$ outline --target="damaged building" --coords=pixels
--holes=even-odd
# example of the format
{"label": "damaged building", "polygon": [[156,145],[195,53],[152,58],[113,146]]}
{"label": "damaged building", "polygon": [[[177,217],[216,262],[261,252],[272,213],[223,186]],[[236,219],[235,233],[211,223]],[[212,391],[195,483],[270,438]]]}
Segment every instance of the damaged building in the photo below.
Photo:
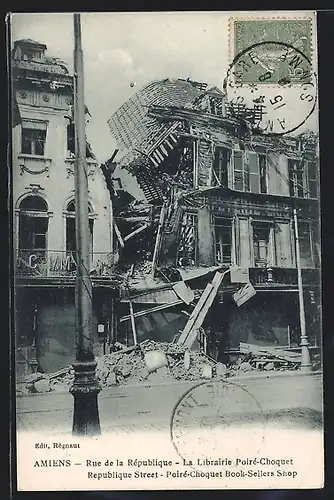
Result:
{"label": "damaged building", "polygon": [[296,244],[299,249],[307,334],[311,351],[320,345],[320,291],[319,180],[317,137],[309,132],[295,137],[287,136],[272,137],[256,131],[245,110],[231,104],[221,89],[190,80],[167,79],[153,82],[138,91],[112,115],[108,123],[119,148],[102,167],[112,201],[113,215],[115,270],[125,276],[116,310],[118,321],[116,335],[118,340],[128,345],[147,339],[177,343],[201,348],[213,358],[226,361],[242,346],[287,347],[298,352],[300,341],[300,304],[298,290]]}

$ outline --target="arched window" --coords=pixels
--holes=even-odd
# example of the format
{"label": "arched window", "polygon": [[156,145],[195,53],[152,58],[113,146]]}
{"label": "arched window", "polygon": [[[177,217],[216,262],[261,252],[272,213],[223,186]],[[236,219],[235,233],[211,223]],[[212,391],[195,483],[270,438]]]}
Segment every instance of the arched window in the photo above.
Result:
{"label": "arched window", "polygon": [[[66,211],[66,250],[69,252],[76,252],[76,245],[75,212],[75,201],[73,200],[67,204]],[[89,219],[90,245],[90,255],[93,251],[93,224],[94,220],[92,216],[92,208],[90,204],[88,205]]]}
{"label": "arched window", "polygon": [[22,200],[19,207],[19,248],[29,250],[47,250],[47,237],[49,217],[48,216],[48,206],[45,200],[38,196],[29,196]]}

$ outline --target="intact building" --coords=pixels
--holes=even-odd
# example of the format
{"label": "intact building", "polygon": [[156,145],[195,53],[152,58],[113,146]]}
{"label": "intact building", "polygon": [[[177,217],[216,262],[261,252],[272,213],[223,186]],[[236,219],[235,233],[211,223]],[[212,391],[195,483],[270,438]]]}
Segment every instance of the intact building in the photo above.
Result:
{"label": "intact building", "polygon": [[[73,98],[73,79],[63,61],[48,56],[45,44],[28,39],[14,42],[11,64],[13,96],[17,102],[21,120],[14,123],[12,138],[12,187],[14,248],[16,356],[19,375],[34,369],[47,372],[63,368],[74,361],[75,351],[75,332],[74,291],[76,262],[74,180],[74,145],[72,112]],[[106,325],[108,320],[105,309],[113,289],[110,283],[112,261],[111,248],[112,242],[110,204],[109,194],[97,161],[87,142],[87,157],[89,192],[89,216],[91,265],[89,271],[93,278],[94,331],[97,343],[99,339],[97,324]]]}

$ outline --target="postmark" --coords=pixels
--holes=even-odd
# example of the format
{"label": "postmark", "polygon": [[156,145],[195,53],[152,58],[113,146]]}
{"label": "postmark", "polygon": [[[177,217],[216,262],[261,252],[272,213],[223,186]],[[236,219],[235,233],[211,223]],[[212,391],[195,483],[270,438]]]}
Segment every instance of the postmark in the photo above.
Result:
{"label": "postmark", "polygon": [[[284,60],[277,60],[281,51],[280,43],[284,43],[300,51],[311,62],[313,56],[312,43],[312,18],[295,18],[270,18],[262,19],[231,19],[233,36],[230,42],[233,53],[233,58],[251,46],[265,42],[275,42],[269,53],[264,45],[257,47],[263,49],[263,58],[267,59],[263,63],[270,65],[272,61],[277,67],[269,83],[278,85],[281,75],[285,71],[284,64]],[[261,67],[257,66],[253,66],[252,70],[244,74],[244,83],[257,83]]]}
{"label": "postmark", "polygon": [[231,117],[244,119],[251,127],[253,131],[271,135],[283,135],[293,132],[303,125],[315,110],[317,99],[317,77],[313,70],[311,60],[300,50],[284,42],[270,41],[264,41],[249,46],[236,55],[229,67],[224,82],[224,86],[229,102],[228,112]]}
{"label": "postmark", "polygon": [[215,466],[223,468],[230,465],[239,456],[255,456],[260,452],[264,439],[264,420],[261,405],[251,393],[239,384],[223,380],[216,380],[201,383],[187,391],[178,401],[173,410],[170,426],[171,441],[184,466],[203,471],[211,469]]}

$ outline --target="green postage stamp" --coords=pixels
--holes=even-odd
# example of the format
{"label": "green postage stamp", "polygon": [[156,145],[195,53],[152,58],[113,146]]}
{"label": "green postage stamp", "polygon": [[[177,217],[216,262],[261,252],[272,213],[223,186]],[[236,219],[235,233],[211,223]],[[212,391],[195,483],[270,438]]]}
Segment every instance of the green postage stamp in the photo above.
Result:
{"label": "green postage stamp", "polygon": [[[270,84],[280,84],[282,78],[288,78],[290,83],[304,83],[310,80],[309,67],[306,71],[306,66],[309,66],[313,58],[313,21],[310,13],[310,18],[245,18],[239,17],[230,19],[230,53],[231,61],[247,52],[253,63],[255,53],[256,64],[252,64],[241,76],[241,82],[247,84],[263,83]],[[265,72],[267,77],[261,76]]]}

